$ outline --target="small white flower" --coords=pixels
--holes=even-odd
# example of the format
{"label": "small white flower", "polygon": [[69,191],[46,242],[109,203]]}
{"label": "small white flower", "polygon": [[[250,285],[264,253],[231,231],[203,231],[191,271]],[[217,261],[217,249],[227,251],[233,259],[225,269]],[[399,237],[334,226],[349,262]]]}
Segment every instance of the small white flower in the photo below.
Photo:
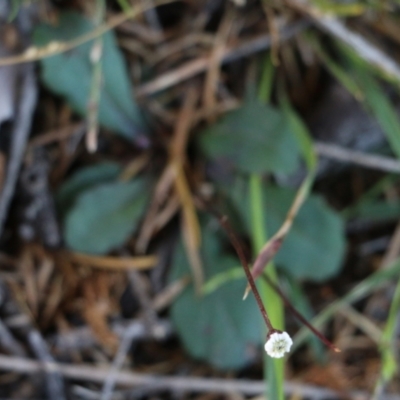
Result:
{"label": "small white flower", "polygon": [[269,336],[267,341],[264,347],[267,354],[274,358],[279,358],[283,357],[285,352],[289,352],[293,342],[290,336],[285,332],[274,332]]}

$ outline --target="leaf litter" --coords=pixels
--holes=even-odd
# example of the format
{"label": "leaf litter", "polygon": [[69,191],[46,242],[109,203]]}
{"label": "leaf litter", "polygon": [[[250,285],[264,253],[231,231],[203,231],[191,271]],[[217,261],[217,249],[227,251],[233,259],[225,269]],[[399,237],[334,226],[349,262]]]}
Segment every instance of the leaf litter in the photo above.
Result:
{"label": "leaf litter", "polygon": [[[229,217],[249,262],[251,230],[248,176],[260,172],[269,234],[278,232],[296,196],[295,174],[306,176],[311,164],[304,139],[295,138],[312,117],[321,98],[338,82],[348,90],[358,89],[356,98],[382,127],[374,148],[357,147],[369,132],[358,132],[357,140],[340,131],[326,139],[326,144],[398,162],[398,92],[396,55],[399,50],[392,22],[400,15],[395,1],[379,5],[362,1],[339,4],[301,0],[263,2],[250,0],[239,5],[229,2],[177,2],[157,7],[147,2],[142,14],[123,1],[108,2],[104,20],[96,29],[95,16],[101,1],[55,5],[44,0],[36,3],[10,1],[11,26],[19,42],[14,46],[9,33],[0,39],[16,57],[3,62],[32,60],[23,51],[27,33],[35,30],[33,45],[39,46],[37,76],[40,80],[32,125],[28,111],[19,114],[31,132],[28,144],[17,140],[16,127],[3,121],[0,152],[10,169],[17,150],[22,154],[25,171],[39,162],[31,150],[39,147],[51,168],[38,180],[29,183],[34,190],[20,190],[28,181],[19,178],[2,234],[1,252],[0,369],[14,375],[1,374],[4,395],[16,398],[72,398],[151,397],[155,391],[166,398],[204,398],[223,398],[250,397],[262,394],[262,333],[260,313],[253,299],[242,303],[241,297],[246,285],[244,275],[233,273],[240,263],[217,223],[201,206],[206,202]],[[310,305],[308,317],[342,352],[337,354],[322,349],[325,364],[321,364],[305,326],[299,328],[288,306],[285,322],[295,342],[287,364],[285,389],[288,395],[323,399],[373,395],[378,399],[400,395],[398,373],[386,349],[398,349],[398,332],[394,323],[399,301],[392,301],[399,272],[396,247],[393,243],[398,213],[392,209],[400,197],[397,173],[382,190],[368,191],[389,175],[378,160],[371,170],[330,159],[322,175],[317,169],[294,213],[293,224],[274,259],[280,279],[279,287],[298,312],[304,302]],[[94,39],[62,52],[63,43],[110,26],[112,30],[100,37],[103,43],[101,79],[92,79],[94,68],[89,58]],[[270,105],[251,98],[262,74],[262,58],[272,45],[276,73]],[[83,139],[88,130],[92,84],[99,85],[97,152],[87,153]],[[45,187],[53,195],[62,242],[53,247],[44,239],[54,207],[43,202]],[[356,126],[350,112],[338,122],[326,111],[325,119],[333,126]],[[290,281],[301,287],[299,305],[293,300]],[[30,26],[25,18],[33,9],[38,17]],[[310,131],[312,136],[324,141],[323,132]],[[369,60],[367,49],[382,57]],[[44,375],[33,378],[36,369],[43,368]],[[56,363],[52,373],[45,362]],[[8,182],[2,180],[2,197]],[[382,268],[390,254],[391,265]],[[383,343],[376,332],[385,332]],[[281,101],[283,87],[287,98]],[[140,14],[129,20],[129,13]],[[311,17],[313,29],[307,29]]]}

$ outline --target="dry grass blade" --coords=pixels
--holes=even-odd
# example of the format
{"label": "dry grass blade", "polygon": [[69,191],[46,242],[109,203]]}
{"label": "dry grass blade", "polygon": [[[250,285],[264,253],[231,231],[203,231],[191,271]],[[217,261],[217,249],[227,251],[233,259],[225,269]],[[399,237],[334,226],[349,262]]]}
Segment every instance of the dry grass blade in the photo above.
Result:
{"label": "dry grass blade", "polygon": [[153,309],[157,311],[161,311],[170,305],[177,296],[184,290],[191,280],[189,276],[185,276],[180,279],[170,284],[153,299],[152,305]]}
{"label": "dry grass blade", "polygon": [[165,201],[169,193],[174,180],[173,170],[169,164],[163,172],[160,177],[156,185],[151,203],[143,222],[141,231],[139,233],[138,238],[136,242],[135,248],[137,252],[142,253],[145,251],[155,228],[155,219],[160,208]]}
{"label": "dry grass blade", "polygon": [[175,129],[174,137],[171,145],[170,154],[171,159],[169,164],[173,172],[175,189],[182,207],[183,213],[182,225],[184,242],[194,277],[194,283],[197,293],[200,293],[204,280],[202,266],[199,251],[201,240],[201,235],[199,222],[197,216],[195,207],[190,189],[184,172],[185,152],[187,142],[198,97],[196,87],[192,86],[188,91],[182,108],[179,114]]}
{"label": "dry grass blade", "polygon": [[[192,61],[190,61],[175,69],[158,76],[151,81],[144,84],[136,88],[136,95],[138,98],[155,93],[173,86],[189,79],[207,70],[210,62],[209,56],[198,58]],[[271,44],[271,38],[269,34],[263,34],[245,41],[236,47],[230,48],[226,48],[222,59],[222,63],[231,62],[250,55],[270,48]],[[309,25],[307,21],[301,21],[290,26],[284,27],[279,33],[281,43],[291,38]]]}
{"label": "dry grass blade", "polygon": [[115,271],[122,270],[128,270],[132,269],[145,270],[153,268],[157,262],[157,256],[151,256],[125,257],[101,256],[97,256],[80,253],[66,252],[61,253],[70,261],[83,265],[95,268],[111,270]]}
{"label": "dry grass blade", "polygon": [[368,64],[373,65],[385,74],[400,81],[400,67],[397,62],[386,54],[373,44],[366,40],[365,38],[349,29],[340,20],[329,15],[326,15],[313,5],[307,0],[286,0],[292,7],[306,14],[312,18],[316,25],[320,26],[324,30],[350,47],[363,59],[368,62]]}
{"label": "dry grass blade", "polygon": [[113,352],[117,349],[118,342],[118,338],[114,332],[108,326],[107,318],[110,311],[109,286],[110,282],[107,276],[103,274],[97,274],[94,276],[90,276],[83,284],[84,301],[83,310],[83,316],[91,328],[94,335],[103,346],[110,351]]}
{"label": "dry grass blade", "polygon": [[48,145],[56,142],[65,140],[75,135],[85,128],[85,123],[76,123],[74,124],[69,124],[61,128],[52,130],[39,135],[31,139],[28,145],[28,150],[31,150],[36,147],[40,147]]}
{"label": "dry grass blade", "polygon": [[382,332],[380,328],[370,320],[362,314],[355,310],[352,306],[348,305],[344,305],[339,311],[342,315],[346,317],[353,325],[357,327],[365,333],[370,339],[379,344],[382,336]]}
{"label": "dry grass blade", "polygon": [[137,157],[135,157],[135,159],[128,163],[128,164],[121,173],[118,179],[121,181],[127,182],[134,178],[147,164],[149,160],[149,156],[148,154],[144,154]]}
{"label": "dry grass blade", "polygon": [[[217,101],[216,96],[216,91],[219,79],[221,63],[225,52],[227,40],[232,29],[235,15],[234,9],[230,7],[226,13],[225,12],[224,18],[220,25],[220,28],[215,38],[214,47],[212,50],[209,61],[209,66],[206,74],[203,92],[203,103],[206,110],[213,110],[216,106]],[[209,117],[209,122],[212,122],[212,117]]]}
{"label": "dry grass blade", "polygon": [[279,57],[278,53],[279,49],[279,42],[280,38],[277,20],[271,3],[267,2],[263,2],[263,9],[267,19],[271,37],[271,58],[274,65],[277,66],[279,63]]}
{"label": "dry grass blade", "polygon": [[22,255],[21,259],[19,263],[19,267],[24,281],[24,303],[26,302],[32,314],[37,318],[39,307],[39,294],[35,275],[34,262],[32,253],[28,247]]}
{"label": "dry grass blade", "polygon": [[14,56],[0,58],[0,66],[20,64],[38,60],[71,50],[98,37],[120,25],[127,20],[134,18],[155,6],[158,6],[175,2],[177,0],[158,0],[151,4],[147,4],[143,7],[139,6],[132,7],[128,12],[119,14],[108,21],[89,32],[69,41],[61,42],[51,42],[46,46],[38,48],[39,47],[29,47],[21,54]]}
{"label": "dry grass blade", "polygon": [[175,183],[176,191],[180,200],[181,205],[183,209],[182,234],[192,269],[196,290],[199,294],[203,283],[203,274],[200,256],[198,252],[201,242],[201,238],[200,227],[190,190],[186,181],[182,168],[177,166],[177,173]]}

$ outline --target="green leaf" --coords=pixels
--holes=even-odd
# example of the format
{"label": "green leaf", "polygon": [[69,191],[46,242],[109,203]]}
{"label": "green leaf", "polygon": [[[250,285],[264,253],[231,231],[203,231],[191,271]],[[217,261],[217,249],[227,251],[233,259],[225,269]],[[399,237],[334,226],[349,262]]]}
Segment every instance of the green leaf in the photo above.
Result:
{"label": "green leaf", "polygon": [[65,182],[62,185],[58,191],[56,197],[57,206],[60,212],[63,214],[69,210],[78,196],[80,194],[91,187],[103,183],[109,182],[116,179],[122,170],[121,166],[118,164],[110,162],[104,162],[81,169],[74,174]]}
{"label": "green leaf", "polygon": [[379,123],[383,130],[394,154],[400,159],[400,121],[397,113],[392,103],[377,81],[374,77],[375,68],[364,61],[353,51],[346,46],[337,43],[337,47],[347,64],[347,67],[350,71],[354,81],[357,83],[362,95],[363,103]]}
{"label": "green leaf", "polygon": [[344,219],[349,220],[356,218],[362,221],[380,221],[396,219],[400,216],[400,205],[397,201],[393,201],[384,198],[384,194],[389,190],[395,188],[400,177],[396,175],[387,175],[380,180],[368,190],[362,194],[362,196],[352,205],[341,211],[341,214]]}
{"label": "green leaf", "polygon": [[[299,279],[307,279],[315,281],[323,281],[333,276],[339,271],[345,250],[344,227],[341,218],[325,203],[321,197],[311,194],[304,203],[294,221],[293,225],[275,259],[277,266],[282,268],[292,276]],[[267,219],[266,223],[267,231],[272,234],[276,232],[284,221],[287,212],[290,207],[296,192],[291,189],[269,186],[264,188],[263,195],[265,203]],[[245,181],[238,180],[228,193],[236,209],[240,214],[247,234],[251,233],[250,205]]]}
{"label": "green leaf", "polygon": [[290,126],[282,113],[272,106],[263,104],[256,100],[246,100],[241,107],[225,116],[218,122],[204,131],[200,137],[200,145],[206,156],[212,159],[227,160],[237,169],[244,172],[253,173],[273,172],[278,173],[291,173],[298,164],[298,152],[295,140],[290,130]]}
{"label": "green leaf", "polygon": [[[393,151],[400,160],[400,123],[398,115],[390,101],[373,77],[365,71],[360,76],[361,85],[364,93],[366,103],[381,126]],[[361,74],[359,70],[357,74]]]}
{"label": "green leaf", "polygon": [[349,4],[338,2],[335,0],[312,0],[312,3],[318,7],[321,12],[331,14],[337,17],[345,17],[358,16],[362,14],[366,11],[366,5],[362,2],[352,2]]}
{"label": "green leaf", "polygon": [[87,253],[104,254],[116,247],[121,246],[135,230],[136,225],[143,213],[148,199],[148,194],[143,180],[136,180],[128,183],[124,182],[110,183],[97,186],[85,192],[78,197],[76,203],[66,217],[64,235],[68,246],[74,250]]}
{"label": "green leaf", "polygon": [[397,324],[400,308],[400,280],[398,280],[390,307],[389,313],[383,333],[382,341],[380,346],[382,362],[381,370],[381,374],[384,380],[387,382],[391,380],[398,369],[397,361],[395,356],[397,347],[395,342],[396,340],[396,333]]}
{"label": "green leaf", "polygon": [[378,199],[378,200],[371,199],[367,199],[360,202],[354,207],[346,213],[346,219],[356,218],[363,221],[375,221],[396,220],[400,217],[400,204],[396,201],[390,201]]}
{"label": "green leaf", "polygon": [[[99,110],[99,123],[103,126],[112,130],[131,140],[136,135],[143,132],[144,128],[143,120],[139,109],[134,100],[127,69],[112,32],[108,32],[103,35],[103,53],[102,58],[103,84],[100,97]],[[41,60],[41,78],[44,84],[52,91],[66,98],[74,110],[81,115],[86,116],[92,79],[93,66],[90,60],[90,54],[94,41],[89,41],[67,52],[61,53]],[[44,46],[54,41],[62,42],[72,40],[93,30],[94,26],[92,22],[80,14],[72,12],[64,12],[59,15],[58,24],[54,26],[46,24],[39,25],[34,31],[34,42],[36,46]]]}
{"label": "green leaf", "polygon": [[326,51],[319,41],[317,35],[310,33],[306,35],[306,37],[313,48],[316,53],[329,71],[341,84],[347,91],[353,95],[356,99],[361,100],[362,98],[362,91],[358,83],[351,74],[351,72],[345,67],[334,61]]}
{"label": "green leaf", "polygon": [[[192,356],[207,361],[220,369],[237,369],[243,367],[253,359],[254,353],[251,348],[260,344],[262,323],[260,314],[253,297],[244,302],[240,299],[246,284],[245,278],[232,280],[225,284],[220,286],[207,295],[197,296],[192,285],[183,292],[171,306],[171,317],[185,347]],[[237,266],[237,259],[230,255],[223,253],[218,235],[208,229],[203,229],[201,252],[206,280],[210,279],[216,275],[228,271]],[[169,277],[170,283],[190,273],[190,265],[181,242],[175,254]]]}
{"label": "green leaf", "polygon": [[[349,305],[361,300],[370,294],[380,289],[389,281],[399,277],[400,271],[400,259],[398,259],[386,268],[378,270],[360,282],[344,295],[332,302],[327,306],[314,318],[310,322],[315,328],[320,329],[341,309],[346,305]],[[303,326],[298,332],[293,339],[294,343],[292,349],[294,351],[304,344],[304,343],[312,333],[307,327]]]}

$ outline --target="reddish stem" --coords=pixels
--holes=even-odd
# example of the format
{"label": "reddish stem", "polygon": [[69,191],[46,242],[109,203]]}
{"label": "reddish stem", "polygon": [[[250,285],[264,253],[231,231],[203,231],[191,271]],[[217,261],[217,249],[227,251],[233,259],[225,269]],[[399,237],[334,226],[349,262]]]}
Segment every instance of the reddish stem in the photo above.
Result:
{"label": "reddish stem", "polygon": [[271,287],[282,299],[286,306],[290,311],[298,320],[309,328],[325,345],[331,349],[336,352],[342,351],[335,346],[320,332],[307,321],[306,318],[301,315],[292,305],[289,300],[279,287],[267,276],[263,273],[263,277],[265,280]]}
{"label": "reddish stem", "polygon": [[276,331],[271,322],[267,312],[264,306],[248,265],[244,251],[240,241],[236,235],[228,220],[227,216],[219,216],[218,214],[214,213],[218,219],[219,223],[223,228],[228,236],[239,258],[245,272],[248,282],[253,293],[261,313],[266,324],[270,332]]}

